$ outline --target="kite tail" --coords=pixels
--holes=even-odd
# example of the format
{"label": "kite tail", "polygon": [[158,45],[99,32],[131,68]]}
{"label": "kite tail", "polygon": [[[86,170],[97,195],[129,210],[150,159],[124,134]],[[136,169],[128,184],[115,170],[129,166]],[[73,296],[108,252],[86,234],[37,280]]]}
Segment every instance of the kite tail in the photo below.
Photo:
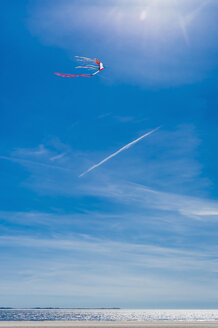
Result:
{"label": "kite tail", "polygon": [[96,61],[97,60],[93,59],[87,57],[75,56],[76,58],[76,60],[84,62],[84,61],[88,61],[91,62],[96,63]]}
{"label": "kite tail", "polygon": [[[101,62],[97,59],[92,59],[87,57],[75,56],[77,61],[82,62],[79,64],[81,65],[74,68],[78,68],[91,70],[95,70],[95,72],[88,74],[71,74],[59,73],[55,73],[56,75],[64,77],[91,77],[95,75],[100,72],[103,68],[102,68],[101,67]],[[103,64],[102,66],[103,67]]]}
{"label": "kite tail", "polygon": [[78,66],[74,68],[80,68],[93,69],[98,69],[98,67],[97,66],[93,67],[95,66]]}
{"label": "kite tail", "polygon": [[93,75],[91,74],[86,74],[74,75],[70,74],[58,73],[53,73],[59,76],[66,77],[90,77]]}

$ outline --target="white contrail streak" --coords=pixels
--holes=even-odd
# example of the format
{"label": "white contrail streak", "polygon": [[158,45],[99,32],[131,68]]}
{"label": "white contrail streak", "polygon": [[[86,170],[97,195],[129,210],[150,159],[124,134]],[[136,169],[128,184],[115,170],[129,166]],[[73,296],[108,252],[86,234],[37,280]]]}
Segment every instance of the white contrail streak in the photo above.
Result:
{"label": "white contrail streak", "polygon": [[104,163],[110,159],[114,157],[123,151],[129,148],[139,141],[153,133],[159,129],[160,127],[157,128],[147,133],[133,141],[129,143],[123,147],[121,148],[117,151],[104,159],[98,163],[94,165],[87,170],[78,176],[81,177],[87,174],[87,173],[100,166]]}

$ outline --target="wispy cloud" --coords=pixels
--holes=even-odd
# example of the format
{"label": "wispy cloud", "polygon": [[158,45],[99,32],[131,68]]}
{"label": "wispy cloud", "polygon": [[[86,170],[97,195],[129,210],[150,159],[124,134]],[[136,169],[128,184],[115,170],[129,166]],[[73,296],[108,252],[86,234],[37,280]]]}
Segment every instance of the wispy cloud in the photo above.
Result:
{"label": "wispy cloud", "polygon": [[[175,212],[179,213],[183,216],[196,220],[213,221],[218,221],[218,202],[208,199],[189,196],[173,193],[165,192],[153,189],[144,185],[140,184],[119,181],[119,184],[115,183],[108,183],[108,185],[91,187],[90,189],[86,185],[88,192],[104,197],[108,197],[109,199],[113,199],[117,202],[121,202],[125,204],[134,204],[134,206],[144,208],[152,208],[158,210],[169,212]],[[174,219],[176,221],[176,215]]]}
{"label": "wispy cloud", "polygon": [[[210,263],[210,267],[214,272],[218,272],[218,263],[214,259],[217,253],[217,248],[211,247],[201,247],[197,250],[189,250],[177,248],[163,247],[150,244],[140,244],[123,242],[119,242],[111,240],[94,238],[87,235],[77,235],[73,235],[64,237],[42,238],[31,237],[23,235],[11,236],[8,235],[0,236],[0,246],[21,247],[35,248],[43,250],[45,249],[58,250],[65,252],[71,251],[78,252],[84,259],[84,253],[91,254],[95,254],[96,257],[103,256],[108,260],[117,263],[120,261],[124,263],[128,266],[145,267],[164,269],[178,270],[182,270],[186,271],[191,269],[196,270],[201,268],[201,270],[208,270],[208,266],[205,266],[205,262]],[[171,266],[172,262],[174,264],[173,269]]]}
{"label": "wispy cloud", "polygon": [[68,169],[65,167],[63,167],[55,165],[51,165],[43,162],[35,161],[27,159],[11,156],[0,156],[0,159],[6,160],[14,162],[17,162],[24,165],[31,165],[37,167],[42,167],[50,169],[60,170],[68,172],[70,172],[70,169]]}
{"label": "wispy cloud", "polygon": [[123,147],[121,148],[117,151],[104,159],[98,163],[94,165],[86,171],[79,175],[80,178],[89,172],[100,166],[106,162],[110,159],[116,156],[120,153],[129,148],[141,140],[158,130],[160,128],[157,128],[147,133],[140,137],[129,143]]}
{"label": "wispy cloud", "polygon": [[109,113],[106,113],[98,115],[97,119],[103,119],[110,116],[111,114],[111,112],[107,112]]}
{"label": "wispy cloud", "polygon": [[211,1],[209,0],[205,0],[199,4],[199,6],[192,11],[185,15],[179,15],[179,24],[181,28],[182,33],[184,37],[184,39],[187,45],[190,45],[190,39],[188,33],[188,27],[193,21],[201,12],[205,7],[211,3]]}
{"label": "wispy cloud", "polygon": [[61,154],[51,157],[50,160],[53,161],[58,160],[62,158],[67,154],[65,153],[61,153]]}
{"label": "wispy cloud", "polygon": [[[10,265],[6,270],[3,265],[0,275],[0,281],[1,294],[12,295],[25,293],[25,297],[29,295],[52,295],[56,296],[64,295],[66,301],[68,294],[72,298],[70,302],[71,306],[78,306],[79,299],[83,300],[83,305],[94,304],[102,307],[105,302],[105,297],[114,306],[119,306],[119,301],[124,306],[131,307],[132,302],[145,305],[154,303],[157,307],[157,298],[161,308],[165,301],[170,299],[175,305],[175,295],[179,295],[179,300],[192,300],[196,301],[200,298],[216,299],[217,291],[213,288],[217,283],[218,265],[216,259],[217,249],[213,247],[201,248],[192,251],[183,249],[166,247],[158,247],[155,245],[112,241],[114,240],[92,238],[88,236],[70,235],[56,236],[50,238],[30,237],[22,235],[13,236],[7,235],[0,237],[0,247],[15,249],[6,259],[10,261]],[[4,263],[4,257],[0,256],[1,263]],[[128,302],[122,300],[124,295]],[[19,284],[15,283],[19,278]]]}

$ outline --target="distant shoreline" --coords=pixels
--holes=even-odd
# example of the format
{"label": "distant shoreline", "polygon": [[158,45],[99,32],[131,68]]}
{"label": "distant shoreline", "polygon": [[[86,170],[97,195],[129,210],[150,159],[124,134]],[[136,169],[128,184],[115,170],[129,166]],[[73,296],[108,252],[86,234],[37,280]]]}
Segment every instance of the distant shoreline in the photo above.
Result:
{"label": "distant shoreline", "polygon": [[33,307],[29,308],[25,307],[23,308],[9,307],[0,307],[0,310],[47,310],[73,310],[130,310],[135,311],[133,310],[148,311],[195,311],[217,311],[218,309],[216,308],[186,308],[182,308],[176,309],[178,308],[173,309],[161,308],[140,308],[134,309],[130,308],[110,307],[84,307]]}
{"label": "distant shoreline", "polygon": [[41,307],[25,308],[20,308],[4,307],[0,307],[0,310],[121,310],[121,308],[114,307],[110,308],[103,308],[105,307],[99,308],[70,308],[54,307]]}

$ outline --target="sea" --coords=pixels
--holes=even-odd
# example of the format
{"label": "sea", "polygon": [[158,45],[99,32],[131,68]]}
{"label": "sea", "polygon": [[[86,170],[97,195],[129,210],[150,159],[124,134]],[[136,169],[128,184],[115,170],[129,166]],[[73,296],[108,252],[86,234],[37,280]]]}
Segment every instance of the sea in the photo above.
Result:
{"label": "sea", "polygon": [[0,309],[0,321],[48,321],[52,320],[91,321],[187,321],[218,321],[218,310],[135,310],[113,309]]}

